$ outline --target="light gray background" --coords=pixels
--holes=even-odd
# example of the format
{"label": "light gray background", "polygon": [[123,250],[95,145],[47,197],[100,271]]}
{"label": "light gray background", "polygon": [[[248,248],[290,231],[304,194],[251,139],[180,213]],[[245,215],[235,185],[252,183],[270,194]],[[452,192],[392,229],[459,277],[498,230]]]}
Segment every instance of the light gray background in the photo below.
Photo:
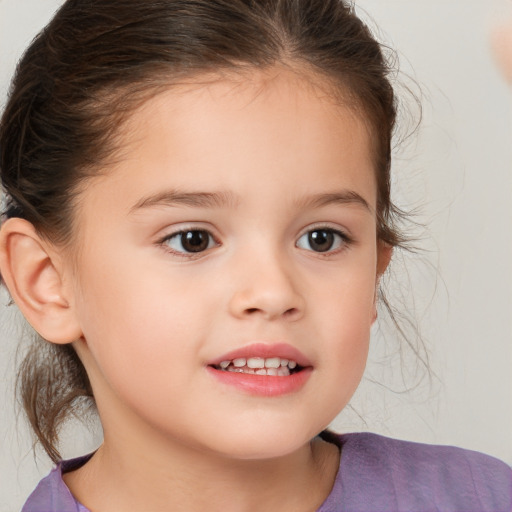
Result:
{"label": "light gray background", "polygon": [[[404,77],[400,78],[423,97],[424,120],[417,134],[398,150],[394,168],[397,202],[406,208],[419,208],[418,220],[428,224],[428,232],[422,232],[424,255],[404,258],[393,270],[392,293],[404,291],[405,308],[414,312],[431,355],[432,383],[425,379],[409,393],[402,393],[400,359],[393,355],[394,344],[375,329],[367,376],[354,399],[355,412],[348,410],[335,423],[342,430],[372,430],[396,437],[427,442],[453,444],[490,453],[512,464],[512,154],[512,94],[494,68],[488,44],[490,28],[505,16],[512,16],[512,4],[506,0],[429,0],[359,0],[357,5],[370,13],[384,41],[398,49],[402,70],[414,78],[421,90]],[[12,397],[13,363],[20,323],[13,308],[0,307],[0,508],[1,512],[15,511],[51,464],[43,455],[34,460],[28,431],[22,419],[16,421]],[[21,52],[61,2],[55,0],[0,0],[0,103],[4,103],[9,79]],[[76,425],[66,432],[64,456],[71,456],[93,449],[99,438],[98,432],[89,435]],[[405,368],[416,368],[415,358],[405,354]],[[386,386],[371,382],[383,380]]]}

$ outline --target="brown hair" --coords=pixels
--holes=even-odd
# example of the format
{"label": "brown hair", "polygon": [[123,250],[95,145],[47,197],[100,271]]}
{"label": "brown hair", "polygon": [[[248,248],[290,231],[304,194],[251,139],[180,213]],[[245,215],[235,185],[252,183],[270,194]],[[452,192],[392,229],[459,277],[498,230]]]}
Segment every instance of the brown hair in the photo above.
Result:
{"label": "brown hair", "polygon": [[[341,0],[158,0],[147,2],[136,0],[67,0],[48,25],[34,40],[19,63],[0,125],[0,170],[7,201],[4,216],[25,218],[43,235],[58,244],[70,244],[73,233],[73,207],[81,182],[99,172],[99,168],[114,151],[115,135],[120,122],[142,101],[161,87],[175,83],[178,79],[206,73],[270,67],[278,63],[285,63],[320,75],[353,100],[371,129],[378,189],[377,233],[380,240],[395,247],[402,239],[396,227],[397,210],[390,200],[391,140],[395,122],[395,99],[383,50],[349,4]],[[19,371],[20,397],[36,435],[51,458],[59,460],[56,444],[59,425],[84,397],[94,400],[85,370],[71,346],[46,344],[40,340],[29,352]]]}

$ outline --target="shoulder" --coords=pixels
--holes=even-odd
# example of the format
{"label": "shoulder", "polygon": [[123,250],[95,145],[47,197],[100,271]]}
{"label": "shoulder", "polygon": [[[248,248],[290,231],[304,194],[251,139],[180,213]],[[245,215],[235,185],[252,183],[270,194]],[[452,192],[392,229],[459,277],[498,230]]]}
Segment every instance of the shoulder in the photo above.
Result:
{"label": "shoulder", "polygon": [[62,478],[63,472],[70,471],[79,467],[84,464],[92,455],[90,455],[62,462],[55,467],[47,476],[42,479],[26,501],[21,511],[22,512],[88,512],[87,509],[77,502],[65,484]]}
{"label": "shoulder", "polygon": [[392,464],[394,468],[399,468],[409,471],[425,473],[425,475],[452,477],[459,475],[479,477],[478,476],[508,477],[506,482],[510,484],[511,468],[503,462],[493,457],[478,452],[450,446],[438,445],[433,445],[394,439],[370,433],[340,435],[340,440],[347,456],[355,455],[371,466],[385,462]]}
{"label": "shoulder", "polygon": [[336,483],[338,493],[345,507],[337,510],[382,511],[386,510],[401,511],[420,511],[510,512],[512,508],[512,471],[509,466],[495,458],[476,452],[449,446],[430,445],[397,440],[369,433],[339,435],[342,453],[339,472]]}

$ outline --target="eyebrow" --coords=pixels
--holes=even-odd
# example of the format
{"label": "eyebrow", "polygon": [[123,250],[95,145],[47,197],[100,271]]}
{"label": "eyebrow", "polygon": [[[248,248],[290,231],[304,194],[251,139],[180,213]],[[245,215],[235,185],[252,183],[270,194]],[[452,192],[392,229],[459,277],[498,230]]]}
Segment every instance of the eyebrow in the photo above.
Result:
{"label": "eyebrow", "polygon": [[176,190],[168,190],[141,199],[130,209],[130,213],[146,208],[166,206],[176,206],[183,205],[183,206],[207,208],[233,206],[237,203],[236,197],[231,192],[183,192]]}
{"label": "eyebrow", "polygon": [[[230,192],[186,192],[175,190],[168,190],[142,198],[135,205],[130,208],[130,213],[143,209],[155,207],[171,207],[181,205],[191,207],[211,208],[214,207],[235,207],[239,201],[236,195]],[[344,190],[339,192],[321,193],[304,197],[297,202],[297,206],[302,209],[328,206],[332,204],[337,204],[348,205],[353,204],[361,206],[369,212],[374,213],[368,202],[357,192],[350,190]]]}
{"label": "eyebrow", "polygon": [[301,208],[314,207],[319,207],[328,206],[332,204],[337,204],[348,205],[352,204],[361,206],[369,212],[373,214],[374,210],[366,200],[357,192],[350,190],[345,190],[337,192],[316,194],[311,196],[306,196],[297,203]]}

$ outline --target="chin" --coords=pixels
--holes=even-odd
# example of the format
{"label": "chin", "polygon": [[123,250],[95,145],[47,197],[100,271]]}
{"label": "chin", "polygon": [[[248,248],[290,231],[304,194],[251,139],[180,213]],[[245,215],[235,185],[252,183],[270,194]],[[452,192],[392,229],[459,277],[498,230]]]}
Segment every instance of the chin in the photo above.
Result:
{"label": "chin", "polygon": [[225,435],[217,439],[215,446],[215,451],[224,453],[227,457],[242,460],[258,460],[273,459],[287,456],[302,448],[306,445],[316,436],[318,432],[297,431],[288,427],[274,427],[267,425],[257,424],[251,429],[245,429],[241,427],[234,432],[225,431]]}

